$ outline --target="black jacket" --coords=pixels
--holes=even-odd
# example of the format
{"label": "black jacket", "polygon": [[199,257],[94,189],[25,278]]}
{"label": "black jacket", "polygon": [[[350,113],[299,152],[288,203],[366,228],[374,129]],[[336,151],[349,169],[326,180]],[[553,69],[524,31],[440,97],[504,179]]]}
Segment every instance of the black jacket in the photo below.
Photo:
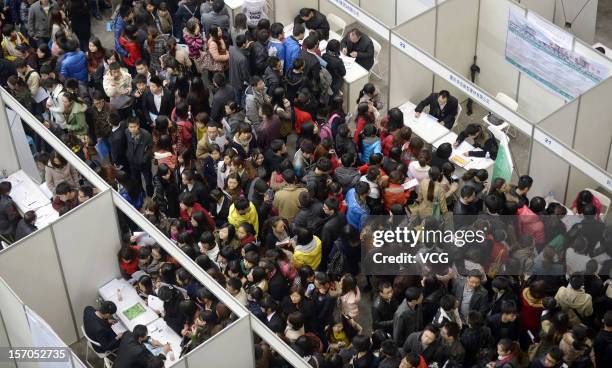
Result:
{"label": "black jacket", "polygon": [[116,340],[116,333],[112,330],[111,325],[108,321],[97,316],[94,307],[88,306],[84,309],[83,318],[83,326],[88,337],[94,341],[98,342],[100,346],[92,345],[93,349],[99,353],[103,353],[118,348],[120,344],[120,340]]}
{"label": "black jacket", "polygon": [[330,26],[325,15],[314,9],[311,9],[312,12],[314,12],[314,16],[308,21],[304,22],[299,15],[295,17],[294,21],[294,25],[297,24],[304,24],[307,29],[312,30],[316,30],[322,33],[322,39],[327,40],[329,37]]}
{"label": "black jacket", "polygon": [[[488,291],[482,286],[479,286],[473,293],[470,300],[469,309],[472,310],[476,310],[480,311],[484,315],[486,315],[489,309]],[[466,278],[461,278],[454,280],[452,291],[455,296],[461,305],[462,301],[464,288],[466,282]]]}
{"label": "black jacket", "polygon": [[267,89],[267,94],[272,95],[275,88],[279,87],[283,87],[283,77],[281,73],[275,70],[268,66],[265,70],[263,77],[264,82]]}
{"label": "black jacket", "polygon": [[302,50],[299,57],[304,59],[305,63],[304,65],[304,69],[303,73],[306,78],[310,80],[319,80],[319,74],[321,67],[319,60],[317,55],[311,53],[306,50]]}
{"label": "black jacket", "polygon": [[236,97],[236,93],[233,87],[229,83],[227,85],[217,90],[214,94],[212,99],[211,112],[211,120],[215,122],[221,122],[221,120],[225,114],[225,105],[229,102],[235,101]]}
{"label": "black jacket", "polygon": [[158,175],[153,178],[154,194],[153,199],[158,205],[161,211],[167,216],[171,218],[179,218],[179,189],[175,182],[172,180],[168,182]]}
{"label": "black jacket", "polygon": [[185,185],[183,192],[188,192],[193,193],[196,197],[196,201],[200,204],[206,209],[211,202],[209,193],[210,189],[205,185],[201,182],[195,179],[193,187],[189,190]]}
{"label": "black jacket", "polygon": [[437,362],[438,366],[442,366],[445,362],[447,358],[444,347],[441,343],[440,339],[437,339],[427,347],[423,348],[421,341],[421,336],[423,332],[417,331],[409,335],[403,343],[399,344],[404,352],[404,353],[413,352],[422,356],[428,365],[432,364],[433,362]]}
{"label": "black jacket", "polygon": [[486,326],[483,326],[479,328],[468,328],[464,329],[461,335],[460,340],[465,350],[465,354],[464,367],[483,366],[494,358],[495,354],[495,350],[493,348],[495,344],[490,328]]}
{"label": "black jacket", "polygon": [[595,355],[596,365],[598,367],[603,367],[607,365],[605,362],[612,363],[612,332],[601,330],[597,335],[594,341],[593,347]]}
{"label": "black jacket", "polygon": [[215,220],[216,227],[222,227],[223,223],[227,223],[227,218],[229,214],[229,210],[231,203],[231,199],[227,195],[223,194],[224,198],[223,203],[218,211],[216,201],[212,201],[210,204],[209,211],[211,215]]}
{"label": "black jacket", "polygon": [[263,76],[267,66],[268,50],[268,43],[261,43],[260,41],[256,41],[251,45],[249,58],[250,62],[250,68],[252,75]]}
{"label": "black jacket", "polygon": [[417,305],[415,309],[408,307],[399,317],[396,327],[393,332],[393,338],[399,346],[402,346],[405,340],[411,333],[422,330],[425,326],[423,320],[422,309],[420,305]]}
{"label": "black jacket", "polygon": [[443,109],[441,109],[438,100],[438,93],[433,93],[425,99],[419,103],[415,109],[415,112],[422,112],[425,107],[428,106],[430,107],[429,114],[438,119],[438,121],[443,123],[448,129],[451,129],[453,125],[458,112],[458,101],[454,96],[449,96],[446,104]]}
{"label": "black jacket", "polygon": [[266,326],[271,330],[276,333],[284,334],[286,324],[285,321],[277,311],[269,320],[268,320],[266,316]]}
{"label": "black jacket", "polygon": [[399,304],[397,300],[393,298],[389,301],[384,300],[378,296],[377,296],[372,305],[371,314],[372,312],[372,330],[382,329],[386,332],[390,334],[393,332],[393,317],[396,310]]}
{"label": "black jacket", "polygon": [[268,280],[268,289],[271,296],[278,302],[282,301],[283,297],[288,294],[289,288],[289,284],[286,278],[277,270],[273,276]]}
{"label": "black jacket", "polygon": [[287,99],[290,101],[294,101],[298,94],[304,87],[308,88],[309,84],[306,79],[304,73],[295,73],[291,68],[285,77],[286,88],[287,92]]}
{"label": "black jacket", "polygon": [[21,219],[18,223],[16,227],[15,234],[15,240],[19,240],[25,237],[34,232],[38,229],[34,224],[29,224],[24,220],[26,219]]}
{"label": "black jacket", "polygon": [[511,322],[502,322],[501,317],[501,313],[497,313],[488,317],[488,325],[493,335],[495,343],[496,342],[503,338],[508,338],[515,341],[518,340],[519,336],[521,332],[521,326],[519,318],[518,318]]}
{"label": "black jacket", "polygon": [[129,130],[125,129],[126,145],[126,159],[132,169],[136,168],[149,169],[152,161],[152,139],[151,134],[140,127],[140,133],[137,137],[133,137]]}
{"label": "black jacket", "polygon": [[174,95],[171,91],[164,87],[163,89],[160,107],[158,111],[154,102],[154,96],[152,92],[148,90],[141,96],[142,102],[142,106],[144,114],[149,126],[152,126],[154,122],[150,117],[150,113],[157,115],[161,115],[170,116],[171,112],[174,107]]}
{"label": "black jacket", "polygon": [[113,368],[147,368],[147,361],[154,355],[141,343],[139,343],[132,333],[133,332],[127,331],[123,336],[120,343],[116,358],[113,364]]}
{"label": "black jacket", "polygon": [[332,81],[331,88],[334,94],[337,95],[342,87],[343,82],[343,78],[346,74],[346,70],[345,66],[343,62],[337,54],[329,52],[326,52],[322,57],[327,63],[326,68],[332,77]]}
{"label": "black jacket", "polygon": [[126,127],[125,122],[121,122],[119,128],[111,132],[109,137],[110,151],[110,159],[112,163],[118,166],[127,166],[126,152],[127,142],[126,131]]}
{"label": "black jacket", "polygon": [[341,48],[347,48],[347,55],[351,55],[351,52],[356,52],[358,53],[355,61],[360,65],[367,70],[371,69],[374,63],[374,46],[372,41],[367,35],[362,33],[360,38],[357,43],[353,43],[350,39],[348,33],[341,42]]}
{"label": "black jacket", "polygon": [[328,262],[330,253],[332,249],[333,244],[338,238],[340,233],[339,229],[342,229],[346,222],[345,215],[339,212],[329,217],[324,220],[325,222],[323,226],[321,231],[322,253],[322,258],[320,266],[324,269],[327,267]]}

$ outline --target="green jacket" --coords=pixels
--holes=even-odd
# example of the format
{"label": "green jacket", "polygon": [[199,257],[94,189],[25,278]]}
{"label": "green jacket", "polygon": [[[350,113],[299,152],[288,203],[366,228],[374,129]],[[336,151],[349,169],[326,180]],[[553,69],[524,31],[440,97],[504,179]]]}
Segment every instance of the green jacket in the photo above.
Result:
{"label": "green jacket", "polygon": [[88,128],[86,120],[85,112],[87,109],[86,105],[77,102],[73,102],[72,107],[68,116],[66,120],[66,129],[71,133],[78,135],[86,135],[88,131]]}

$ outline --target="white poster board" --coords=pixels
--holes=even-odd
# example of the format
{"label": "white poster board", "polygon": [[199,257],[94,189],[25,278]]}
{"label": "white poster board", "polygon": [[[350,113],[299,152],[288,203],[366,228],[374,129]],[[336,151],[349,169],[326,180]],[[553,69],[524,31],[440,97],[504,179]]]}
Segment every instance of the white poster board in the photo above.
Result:
{"label": "white poster board", "polygon": [[[50,347],[66,347],[66,344],[62,341],[48,324],[40,316],[27,306],[25,306],[26,316],[28,321],[33,343],[33,347],[47,348]],[[62,362],[53,362],[37,361],[39,368],[73,368],[69,358],[68,361]]]}
{"label": "white poster board", "polygon": [[607,78],[610,70],[605,66],[584,56],[573,50],[573,36],[556,28],[551,24],[540,18],[532,12],[528,12],[526,17],[521,11],[510,8],[509,13],[505,57],[508,62],[520,71],[568,101],[572,100]]}

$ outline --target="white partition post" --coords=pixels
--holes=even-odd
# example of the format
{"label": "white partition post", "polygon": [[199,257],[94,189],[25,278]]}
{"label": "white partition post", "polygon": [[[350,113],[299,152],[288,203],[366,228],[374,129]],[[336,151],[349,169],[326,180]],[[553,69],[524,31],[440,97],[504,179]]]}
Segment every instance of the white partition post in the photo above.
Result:
{"label": "white partition post", "polygon": [[20,169],[19,160],[10,127],[10,124],[4,103],[3,101],[0,101],[0,178],[5,170],[5,175],[8,175],[19,170]]}
{"label": "white partition post", "polygon": [[[201,366],[201,362],[206,362],[206,365],[212,367],[237,367],[244,368],[255,367],[255,361],[252,334],[248,316],[244,316],[233,323],[207,341],[190,352],[186,357],[188,367],[197,367]],[[235,348],[240,345],[240,349]]]}
{"label": "white partition post", "polygon": [[[0,309],[9,344],[6,346],[17,347],[23,347],[32,346],[32,339],[24,307],[20,299],[15,294],[5,281],[0,276]],[[19,368],[38,368],[37,363],[25,363],[21,362],[15,365]]]}
{"label": "white partition post", "polygon": [[28,143],[27,137],[21,120],[15,112],[7,108],[6,112],[11,132],[15,146],[20,168],[25,171],[32,180],[36,183],[41,184],[42,180],[34,159],[32,152]]}
{"label": "white partition post", "polygon": [[15,243],[9,248],[0,253],[0,275],[22,300],[26,304],[36,311],[45,319],[64,341],[76,341],[77,336],[72,317],[72,312],[66,291],[64,277],[61,270],[51,227],[46,227]]}
{"label": "white partition post", "polygon": [[[63,272],[66,276],[66,285],[68,294],[77,326],[82,325],[84,308],[89,305],[94,305],[98,289],[110,280],[121,276],[117,262],[117,254],[121,246],[120,231],[112,198],[111,189],[99,194],[61,218],[52,225],[55,240]],[[78,338],[82,337],[80,326],[77,330]],[[69,344],[75,342],[64,340]]]}
{"label": "white partition post", "polygon": [[[0,346],[5,347],[11,347],[10,341],[9,341],[2,315],[2,311],[0,308]],[[14,360],[11,360],[7,361],[4,360],[0,361],[0,368],[17,368],[16,364]]]}
{"label": "white partition post", "polygon": [[556,0],[554,23],[558,25],[559,27],[564,28],[566,22],[573,22],[569,31],[579,38],[590,44],[594,43],[596,27],[598,0],[578,1]]}

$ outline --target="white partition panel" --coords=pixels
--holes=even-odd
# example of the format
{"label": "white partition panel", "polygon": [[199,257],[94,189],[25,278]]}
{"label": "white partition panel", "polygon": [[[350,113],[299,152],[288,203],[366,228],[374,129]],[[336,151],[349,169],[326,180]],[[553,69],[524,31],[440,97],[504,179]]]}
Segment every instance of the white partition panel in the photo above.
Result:
{"label": "white partition panel", "polygon": [[42,179],[35,163],[32,152],[28,143],[22,122],[18,115],[12,109],[7,109],[6,112],[8,117],[8,121],[10,125],[11,132],[15,146],[20,168],[26,172],[36,183],[40,184],[42,183]]}
{"label": "white partition panel", "polygon": [[[430,9],[435,6],[435,0],[397,0],[397,20],[396,24],[401,24]],[[438,0],[438,4],[439,3],[443,2]]]}
{"label": "white partition panel", "polygon": [[255,367],[252,333],[248,314],[232,324],[203,344],[198,347],[187,355],[187,366],[191,368],[207,366],[212,367],[237,367],[244,368]]}
{"label": "white partition panel", "polygon": [[285,0],[276,0],[274,12],[275,12],[275,22],[279,22],[286,25],[294,22],[294,18],[300,13],[298,12],[303,8],[309,8],[318,9],[318,0],[293,0],[289,1]]}
{"label": "white partition panel", "polygon": [[7,174],[18,171],[20,167],[19,161],[17,153],[17,148],[14,143],[13,137],[11,133],[10,125],[10,121],[6,111],[4,103],[0,100],[0,173],[5,169]]}
{"label": "white partition panel", "polygon": [[[478,25],[478,14],[479,0],[465,0],[461,1],[448,1],[438,7],[437,21],[436,58],[464,77],[470,80],[470,68],[473,63],[473,58],[475,54],[476,44],[476,36]],[[466,100],[468,96],[442,78],[436,77],[435,79],[434,90],[448,89],[460,101]]]}
{"label": "white partition panel", "polygon": [[[109,190],[98,195],[61,218],[52,225],[63,271],[66,276],[66,285],[77,325],[81,325],[83,311],[86,306],[94,304],[98,295],[97,290],[108,281],[120,276],[116,255],[120,248],[120,232],[117,221],[111,192]],[[78,337],[82,337],[80,328]],[[75,341],[66,341],[69,345]]]}
{"label": "white partition panel", "polygon": [[564,28],[565,26],[565,22],[572,22],[571,33],[590,44],[594,43],[596,26],[598,0],[571,1],[563,0],[556,0],[556,7],[554,21],[559,27]]}
{"label": "white partition panel", "polygon": [[518,106],[518,111],[526,118],[530,121],[535,122],[539,121],[565,105],[565,100],[541,85],[525,74],[521,74],[519,83]]}
{"label": "white partition panel", "polygon": [[[392,27],[396,25],[395,21],[396,7],[396,0],[361,0],[360,8],[364,10],[379,20],[388,27]],[[416,2],[419,0],[413,0],[405,1],[397,0],[401,3],[397,6],[407,7],[411,7],[411,2]]]}
{"label": "white partition panel", "polygon": [[[65,341],[76,341],[76,332],[61,270],[59,264],[51,228],[47,227],[36,232],[16,243],[0,254],[0,275],[21,299],[25,304],[29,306],[48,322],[55,332]],[[98,261],[94,259],[88,260],[82,259],[84,263],[92,263]],[[85,242],[86,237],[80,241]]]}
{"label": "white partition panel", "polygon": [[[0,306],[0,346],[5,347],[10,347],[11,345],[9,342],[8,336],[3,321],[2,310]],[[8,361],[0,360],[0,368],[16,368],[16,363],[12,360]],[[2,287],[1,285],[0,288]]]}
{"label": "white partition panel", "polygon": [[502,92],[511,97],[516,98],[518,79],[519,72],[505,61],[505,49],[508,19],[509,9],[512,8],[522,9],[506,0],[488,0],[480,2],[480,14],[477,47],[477,64],[481,67],[481,72],[478,77],[478,84],[494,97],[498,92]]}
{"label": "white partition panel", "polygon": [[[565,204],[566,206],[570,206],[578,193],[586,188],[600,189],[600,184],[595,181],[580,170],[572,166],[570,169],[570,173],[568,183],[568,187]],[[612,194],[611,192],[608,192],[608,195]],[[605,191],[602,192],[606,193]]]}
{"label": "white partition panel", "polygon": [[[390,80],[390,107],[396,107],[408,101],[418,103],[422,99],[432,92],[434,73],[405,54],[396,47],[391,47]],[[428,53],[433,54],[435,41],[435,11],[430,11],[397,28],[396,32],[405,39],[410,41]],[[392,45],[394,39],[398,39],[397,35],[392,33]]]}
{"label": "white partition panel", "polygon": [[[538,195],[545,195],[551,191],[555,192],[556,199],[560,201],[564,200],[566,193],[566,184],[569,173],[570,164],[538,142],[534,142],[531,154],[531,160],[529,173],[534,179],[533,193],[538,193]],[[574,100],[555,113],[549,116],[538,124],[538,127],[565,144],[570,145],[573,138],[575,121],[579,104],[578,100]]]}
{"label": "white partition panel", "polygon": [[[12,347],[21,347],[32,346],[32,339],[28,323],[23,304],[3,279],[0,277],[0,309],[8,338]],[[38,368],[37,363],[17,363],[18,368]],[[8,363],[7,367],[14,367],[15,365]],[[0,366],[5,366],[0,364]]]}
{"label": "white partition panel", "polygon": [[612,77],[608,79],[590,90],[580,97],[580,106],[576,130],[576,134],[573,148],[602,169],[606,168],[609,154],[608,150],[612,133],[612,93]]}
{"label": "white partition panel", "polygon": [[555,9],[555,0],[520,0],[519,3],[529,9],[534,11],[544,18],[552,22],[554,17]]}
{"label": "white partition panel", "polygon": [[[356,21],[356,19],[348,14],[348,13],[341,10],[336,6],[331,3],[327,0],[321,0],[319,3],[319,11],[323,14],[327,15],[329,14],[333,14],[343,19],[346,23],[345,36],[350,29],[350,25]],[[358,5],[355,1],[355,5],[359,6]]]}

